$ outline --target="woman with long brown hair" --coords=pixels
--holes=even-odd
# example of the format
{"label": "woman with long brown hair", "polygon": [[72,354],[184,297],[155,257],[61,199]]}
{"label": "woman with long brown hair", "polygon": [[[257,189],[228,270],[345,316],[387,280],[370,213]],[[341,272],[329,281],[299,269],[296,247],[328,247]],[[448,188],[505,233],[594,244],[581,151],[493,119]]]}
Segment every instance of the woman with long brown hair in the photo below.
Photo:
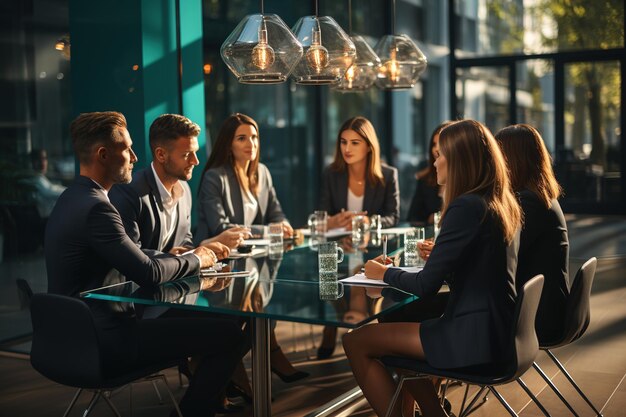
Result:
{"label": "woman with long brown hair", "polygon": [[[443,315],[439,318],[416,323],[383,323],[363,327],[344,336],[344,346],[356,379],[377,415],[384,415],[395,389],[395,382],[378,358],[388,355],[412,357],[426,361],[433,367],[446,369],[499,364],[511,360],[512,351],[508,343],[515,306],[515,272],[521,220],[521,211],[509,183],[505,161],[495,140],[487,128],[474,120],[462,120],[452,124],[442,130],[440,136],[440,151],[435,163],[438,185],[445,185],[440,235],[428,261],[422,272],[410,273],[383,265],[378,258],[365,264],[365,273],[368,278],[380,279],[393,286],[422,297],[437,293],[445,280],[450,288],[450,298]],[[411,393],[417,400],[425,416],[447,416],[439,402],[432,381],[422,380],[411,385]],[[403,411],[406,417],[413,406],[411,401]],[[401,410],[394,410],[393,416],[402,416]]]}
{"label": "woman with long brown hair", "polygon": [[398,224],[400,204],[397,169],[381,164],[379,141],[372,123],[364,117],[359,116],[346,120],[341,126],[337,137],[334,161],[324,171],[319,209],[327,211],[330,216],[328,220],[328,228],[342,227],[351,228],[351,218],[357,213],[380,214],[382,227],[390,227]]}
{"label": "woman with long brown hair", "polygon": [[507,161],[513,190],[517,193],[524,215],[524,225],[521,232],[516,281],[518,290],[531,278],[538,274],[544,274],[544,284],[537,314],[536,329],[539,340],[545,342],[559,340],[562,335],[566,304],[569,292],[568,279],[569,248],[567,226],[558,199],[562,191],[555,177],[552,167],[552,160],[540,134],[534,127],[526,124],[517,124],[502,129],[495,136]]}
{"label": "woman with long brown hair", "polygon": [[267,167],[260,162],[260,145],[258,124],[249,116],[239,113],[234,113],[223,122],[203,173],[198,194],[198,203],[199,211],[197,231],[195,235],[197,239],[209,238],[237,225],[243,225],[251,228],[254,235],[262,235],[263,225],[276,222],[282,222],[285,236],[290,238],[293,234],[293,230],[286,219],[276,195],[271,175]]}

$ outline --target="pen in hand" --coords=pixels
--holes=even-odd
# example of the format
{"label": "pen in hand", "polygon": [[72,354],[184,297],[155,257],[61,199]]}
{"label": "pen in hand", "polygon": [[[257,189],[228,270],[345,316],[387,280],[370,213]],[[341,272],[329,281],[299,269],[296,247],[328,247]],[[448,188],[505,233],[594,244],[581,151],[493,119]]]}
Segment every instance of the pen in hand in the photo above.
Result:
{"label": "pen in hand", "polygon": [[387,235],[383,235],[382,238],[382,245],[383,249],[382,258],[383,264],[384,266],[387,262]]}

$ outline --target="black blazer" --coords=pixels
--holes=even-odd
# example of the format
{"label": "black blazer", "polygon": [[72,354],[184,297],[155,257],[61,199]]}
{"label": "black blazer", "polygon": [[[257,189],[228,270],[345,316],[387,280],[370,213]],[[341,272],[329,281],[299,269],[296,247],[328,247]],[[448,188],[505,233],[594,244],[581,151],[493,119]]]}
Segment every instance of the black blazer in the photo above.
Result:
{"label": "black blazer", "polygon": [[429,185],[425,179],[422,178],[416,181],[416,187],[414,195],[410,205],[407,221],[428,224],[430,215],[441,210],[442,206],[442,199],[439,193],[439,189],[438,185]]}
{"label": "black blazer", "polygon": [[[198,196],[198,224],[195,236],[197,242],[217,235],[231,227],[244,224],[243,199],[239,182],[233,169],[230,165],[210,169],[204,173],[200,186]],[[259,209],[253,227],[258,233],[259,225],[266,225],[273,222],[280,222],[286,219],[276,195],[271,175],[267,167],[259,163],[258,172],[258,193],[256,197]]]}
{"label": "black blazer", "polygon": [[[109,201],[100,187],[93,180],[80,175],[74,182],[59,198],[47,224],[44,247],[48,277],[48,292],[72,296],[77,296],[82,291],[123,282],[128,278],[141,286],[156,284],[199,272],[199,259],[193,254],[178,257],[164,254],[152,259],[142,252],[126,233],[119,213]],[[111,315],[111,304],[100,302],[89,303],[97,317]],[[119,312],[124,314],[133,313],[131,308]]]}
{"label": "black blazer", "polygon": [[168,252],[174,247],[184,246],[189,247],[193,246],[190,220],[192,203],[191,191],[186,181],[179,181],[185,190],[183,196],[177,203],[177,221],[174,233],[164,247],[160,247],[161,243],[161,226],[159,213],[164,210],[161,197],[152,168],[148,167],[134,173],[132,182],[128,184],[118,184],[113,186],[109,193],[109,198],[120,214],[126,231],[130,238],[149,254],[148,250]]}
{"label": "black blazer", "polygon": [[502,232],[489,211],[483,198],[475,193],[458,197],[450,204],[443,220],[441,231],[433,250],[423,270],[418,273],[408,273],[392,267],[385,272],[384,281],[393,286],[423,297],[437,293],[445,279],[450,287],[449,300],[443,315],[438,318],[422,322],[420,334],[427,362],[437,368],[457,368],[506,361],[512,353],[509,343],[516,297],[515,282],[519,236],[509,246],[505,244]]}
{"label": "black blazer", "polygon": [[[384,180],[384,186],[378,185],[374,186],[368,182],[366,184],[363,202],[363,210],[367,211],[368,215],[377,214],[381,215],[381,222],[383,228],[395,226],[399,222],[400,204],[397,169],[383,164],[382,169]],[[319,209],[327,211],[329,215],[334,215],[347,208],[348,184],[348,170],[336,171],[328,166],[324,171]]]}
{"label": "black blazer", "polygon": [[518,194],[524,214],[524,224],[521,234],[516,283],[518,289],[531,278],[538,274],[544,274],[544,283],[536,319],[536,329],[539,340],[545,342],[556,340],[562,336],[567,297],[569,293],[569,277],[568,273],[569,251],[567,228],[563,213],[557,200],[553,200],[550,208],[546,208],[537,195],[528,190],[524,190]]}

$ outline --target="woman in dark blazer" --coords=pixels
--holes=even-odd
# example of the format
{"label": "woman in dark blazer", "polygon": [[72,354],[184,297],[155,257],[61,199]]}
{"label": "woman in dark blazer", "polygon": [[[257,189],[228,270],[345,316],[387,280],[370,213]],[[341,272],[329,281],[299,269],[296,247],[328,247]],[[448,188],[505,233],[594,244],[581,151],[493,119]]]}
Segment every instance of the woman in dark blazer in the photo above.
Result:
{"label": "woman in dark blazer", "polygon": [[[481,124],[472,120],[454,122],[440,133],[440,152],[435,163],[438,183],[445,186],[441,231],[430,258],[421,272],[410,273],[383,265],[378,258],[365,264],[367,278],[380,279],[393,286],[422,297],[435,294],[446,280],[450,288],[450,298],[443,315],[439,318],[417,323],[383,323],[363,327],[344,336],[344,347],[357,381],[377,415],[384,415],[395,389],[395,381],[377,358],[388,355],[404,356],[424,360],[437,368],[460,368],[474,366],[496,365],[509,359],[512,353],[508,343],[515,306],[515,274],[521,217],[521,210],[509,184],[504,158],[492,134]],[[433,383],[429,379],[416,383],[411,393],[417,400],[425,416],[447,416],[437,398]],[[413,406],[406,402],[405,414]]]}
{"label": "woman in dark blazer", "polygon": [[334,161],[323,173],[320,209],[327,211],[330,216],[328,220],[328,228],[346,227],[351,230],[351,219],[355,214],[364,212],[368,215],[379,214],[381,218],[382,227],[391,227],[397,224],[399,220],[400,204],[397,169],[381,164],[380,159],[380,147],[374,127],[368,119],[358,116],[345,121],[339,130],[337,140]]}
{"label": "woman in dark blazer", "polygon": [[563,213],[557,198],[561,195],[561,188],[556,179],[552,167],[552,160],[538,131],[530,125],[518,124],[501,129],[495,136],[507,161],[513,190],[517,192],[524,215],[524,223],[520,239],[516,285],[519,290],[530,278],[538,274],[544,274],[544,283],[536,321],[536,330],[539,340],[545,343],[557,340],[562,336],[566,305],[569,292],[569,277],[568,273],[569,253],[568,233]]}
{"label": "woman in dark blazer", "polygon": [[439,135],[442,129],[453,122],[445,121],[436,127],[431,135],[429,145],[429,151],[428,166],[416,174],[417,179],[415,192],[411,202],[407,218],[409,222],[423,225],[434,224],[434,214],[440,211],[442,206],[442,199],[443,189],[437,184],[436,171],[434,165],[436,155],[439,151]]}
{"label": "woman in dark blazer", "polygon": [[250,117],[236,112],[227,118],[222,125],[204,170],[198,193],[198,201],[199,213],[197,230],[194,237],[201,240],[218,235],[222,232],[237,225],[243,225],[251,228],[254,235],[262,235],[263,225],[282,221],[285,237],[292,237],[293,230],[286,219],[276,195],[271,176],[267,167],[259,162],[260,153],[259,132],[257,123]]}

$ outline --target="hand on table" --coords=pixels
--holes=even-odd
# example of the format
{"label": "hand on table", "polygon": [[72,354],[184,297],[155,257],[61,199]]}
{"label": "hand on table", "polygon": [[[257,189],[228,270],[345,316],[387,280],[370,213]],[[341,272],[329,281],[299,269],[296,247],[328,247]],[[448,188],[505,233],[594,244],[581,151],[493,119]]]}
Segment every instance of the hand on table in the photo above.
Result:
{"label": "hand on table", "polygon": [[391,258],[387,258],[388,265],[383,265],[382,260],[382,255],[376,258],[368,261],[365,265],[365,276],[370,279],[379,280],[383,280],[384,274],[388,267],[392,262]]}
{"label": "hand on table", "polygon": [[[356,215],[366,215],[367,211],[356,212],[354,211],[343,211],[329,217],[327,221],[327,225],[328,229],[340,228],[344,228],[347,230],[352,230],[352,218]],[[366,221],[369,225],[369,218],[366,217]]]}
{"label": "hand on table", "polygon": [[217,257],[213,251],[203,246],[200,246],[193,250],[193,253],[200,258],[200,268],[208,268],[213,266],[218,262]]}
{"label": "hand on table", "polygon": [[250,229],[242,226],[236,226],[238,227],[233,227],[224,231],[217,236],[206,240],[202,241],[201,245],[205,245],[208,243],[217,242],[221,243],[231,249],[235,248],[239,246],[243,243],[246,238],[252,237]]}
{"label": "hand on table", "polygon": [[216,241],[208,243],[202,245],[209,249],[213,251],[219,260],[223,259],[228,258],[229,254],[230,254],[230,250],[228,246],[220,242]]}

